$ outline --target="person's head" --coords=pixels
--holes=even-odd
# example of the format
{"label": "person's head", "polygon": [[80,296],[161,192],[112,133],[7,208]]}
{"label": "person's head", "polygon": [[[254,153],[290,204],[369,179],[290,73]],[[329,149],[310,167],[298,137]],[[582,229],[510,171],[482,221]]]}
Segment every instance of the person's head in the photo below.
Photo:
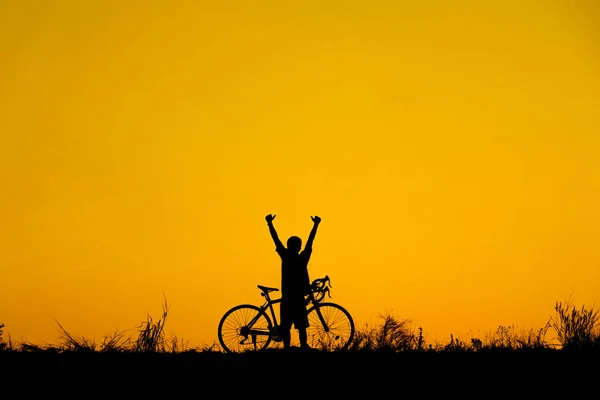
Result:
{"label": "person's head", "polygon": [[287,241],[287,249],[294,252],[295,253],[299,253],[301,249],[302,243],[302,239],[296,236],[291,236]]}

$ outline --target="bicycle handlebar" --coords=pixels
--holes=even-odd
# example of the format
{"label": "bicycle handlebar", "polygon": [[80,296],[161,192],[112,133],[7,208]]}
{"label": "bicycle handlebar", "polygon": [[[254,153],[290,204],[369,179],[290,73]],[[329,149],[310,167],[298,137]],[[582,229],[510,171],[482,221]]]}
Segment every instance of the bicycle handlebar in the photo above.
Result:
{"label": "bicycle handlebar", "polygon": [[331,285],[330,279],[328,275],[327,275],[323,278],[319,278],[314,280],[311,284],[311,289],[314,291],[318,291],[324,288],[329,284],[330,287]]}
{"label": "bicycle handlebar", "polygon": [[315,302],[321,302],[327,294],[331,298],[330,290],[331,284],[330,279],[328,275],[324,276],[326,277],[315,279],[311,284],[311,293],[313,296]]}

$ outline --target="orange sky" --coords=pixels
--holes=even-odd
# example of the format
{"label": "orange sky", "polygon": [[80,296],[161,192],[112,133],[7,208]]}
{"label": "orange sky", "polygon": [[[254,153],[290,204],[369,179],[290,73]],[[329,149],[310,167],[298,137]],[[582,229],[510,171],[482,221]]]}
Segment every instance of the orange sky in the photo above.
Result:
{"label": "orange sky", "polygon": [[502,325],[540,329],[553,313],[554,304],[572,297],[577,305],[594,305],[600,292],[600,119],[599,5],[594,1],[348,1],[55,1],[51,2],[6,0],[0,7],[0,318],[12,340],[55,344],[59,335],[57,321],[73,334],[98,341],[115,330],[134,329],[149,315],[161,317],[163,292],[171,306],[166,329],[192,346],[214,343],[219,319],[226,310],[239,303],[261,303],[257,285],[280,286],[280,264],[263,218],[268,213],[278,214],[274,223],[283,239],[295,234],[307,239],[313,214],[322,217],[309,270],[312,279],[330,274],[333,299],[351,312],[358,327],[380,323],[380,315],[390,313],[423,328],[427,341],[446,341],[450,335],[480,337]]}

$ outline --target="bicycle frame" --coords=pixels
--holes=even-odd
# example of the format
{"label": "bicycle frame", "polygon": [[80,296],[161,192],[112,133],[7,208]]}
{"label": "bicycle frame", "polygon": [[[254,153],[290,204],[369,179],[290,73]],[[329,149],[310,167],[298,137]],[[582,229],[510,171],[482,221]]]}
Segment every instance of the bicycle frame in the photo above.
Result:
{"label": "bicycle frame", "polygon": [[[271,298],[267,290],[261,289],[261,295],[265,298],[265,302],[258,308],[263,312],[268,315],[267,310],[269,311],[273,324],[273,328],[277,329],[279,325],[278,323],[277,314],[274,309],[274,305],[281,303],[281,298],[271,299]],[[315,297],[313,292],[311,292],[306,300],[306,304],[312,304],[314,307],[325,332],[329,332],[329,328],[319,308],[319,302]],[[257,329],[253,329],[254,324],[257,322],[261,315],[259,312],[247,325],[248,330],[243,332],[244,334],[253,335],[269,335],[272,333]]]}
{"label": "bicycle frame", "polygon": [[267,310],[269,311],[273,324],[273,328],[277,329],[279,325],[278,322],[276,313],[274,309],[274,305],[281,302],[281,298],[277,299],[271,299],[267,291],[262,291],[261,293],[265,298],[265,302],[263,305],[259,306],[261,313],[258,313],[247,325],[247,331],[242,332],[243,334],[252,335],[270,335],[273,333],[263,330],[257,329],[253,329],[254,324],[256,323],[261,316],[262,312],[268,315]]}
{"label": "bicycle frame", "polygon": [[[280,291],[276,288],[258,285],[261,295],[266,299],[262,305],[250,304],[240,304],[233,307],[224,314],[218,325],[218,335],[221,346],[227,351],[236,352],[252,346],[254,350],[261,350],[267,348],[270,342],[282,342],[283,338],[279,333],[280,320],[276,306],[281,304],[282,298],[271,298],[270,292]],[[306,313],[309,320],[308,332],[309,344],[312,348],[330,349],[345,349],[352,340],[354,333],[354,324],[351,316],[345,308],[335,303],[324,301],[326,296],[331,297],[329,287],[330,283],[329,276],[315,280],[311,284],[310,290],[305,297]]]}

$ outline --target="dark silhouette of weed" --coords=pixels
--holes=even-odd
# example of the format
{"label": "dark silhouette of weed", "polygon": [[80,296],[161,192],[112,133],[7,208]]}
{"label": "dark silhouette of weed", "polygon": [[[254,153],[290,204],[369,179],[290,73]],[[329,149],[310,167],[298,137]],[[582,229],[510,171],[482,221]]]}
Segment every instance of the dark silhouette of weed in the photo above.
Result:
{"label": "dark silhouette of weed", "polygon": [[546,349],[550,347],[545,338],[549,325],[547,323],[544,327],[537,330],[531,330],[527,331],[523,330],[519,330],[514,326],[499,326],[495,332],[490,336],[487,337],[482,348],[488,350],[509,350],[532,349]]}
{"label": "dark silhouette of weed", "polygon": [[421,327],[418,335],[413,332],[410,326],[411,321],[408,319],[400,320],[390,314],[386,315],[379,315],[383,320],[382,324],[374,326],[365,325],[365,327],[356,331],[355,336],[348,350],[349,351],[376,351],[399,352],[414,350],[421,350],[425,343]]}
{"label": "dark silhouette of weed", "polygon": [[59,338],[59,342],[60,344],[59,348],[63,351],[87,351],[92,352],[98,350],[95,342],[84,337],[76,337],[72,335],[57,321],[55,321],[58,325],[61,331]]}
{"label": "dark silhouette of weed", "polygon": [[139,330],[138,336],[134,344],[133,351],[138,352],[165,352],[167,349],[167,340],[165,336],[164,328],[168,315],[169,307],[165,297],[164,299],[162,316],[155,322],[150,315],[147,316],[147,320],[143,322],[138,326]]}
{"label": "dark silhouette of weed", "polygon": [[104,337],[100,344],[86,338],[73,335],[56,320],[59,330],[58,345],[37,345],[25,341],[14,347],[10,343],[5,343],[2,336],[4,325],[0,325],[0,351],[10,350],[24,352],[54,352],[58,353],[69,352],[78,352],[113,353],[117,352],[128,353],[181,353],[199,350],[205,352],[214,351],[217,347],[216,343],[204,346],[199,349],[190,348],[188,344],[174,336],[168,336],[165,331],[165,326],[170,306],[167,303],[166,297],[164,295],[163,310],[161,317],[156,321],[149,315],[137,328],[137,336],[133,338],[132,329],[114,332]]}
{"label": "dark silhouette of weed", "polygon": [[0,324],[0,351],[3,351],[9,348],[9,343],[8,343],[5,341],[3,336],[4,332],[3,330],[5,325],[3,324],[4,323]]}
{"label": "dark silhouette of weed", "polygon": [[554,307],[555,315],[551,317],[549,323],[554,329],[557,335],[557,339],[564,350],[600,349],[600,317],[598,311],[595,305],[587,309],[584,304],[579,310],[574,304],[571,298],[566,302],[557,302]]}

